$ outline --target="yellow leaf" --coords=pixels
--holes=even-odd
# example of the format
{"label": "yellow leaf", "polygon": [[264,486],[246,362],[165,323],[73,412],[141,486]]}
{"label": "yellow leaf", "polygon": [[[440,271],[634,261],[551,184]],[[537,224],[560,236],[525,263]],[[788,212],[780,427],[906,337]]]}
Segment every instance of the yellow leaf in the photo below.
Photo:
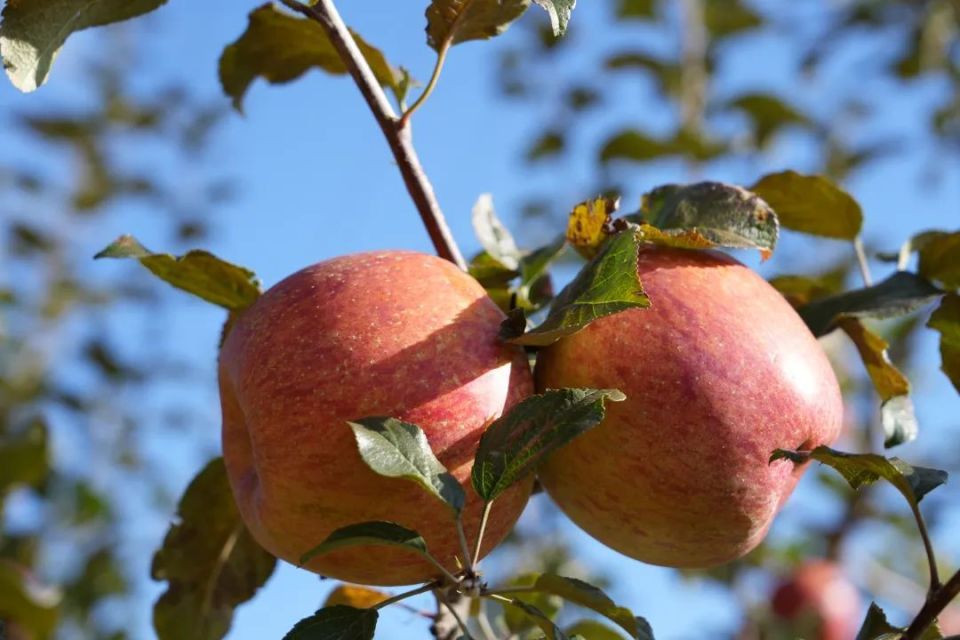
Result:
{"label": "yellow leaf", "polygon": [[346,605],[358,608],[370,608],[382,602],[390,597],[389,595],[380,591],[360,586],[342,584],[333,590],[328,597],[323,606],[326,607],[337,605]]}
{"label": "yellow leaf", "polygon": [[585,201],[575,206],[570,215],[566,235],[568,241],[580,255],[589,260],[599,252],[599,248],[610,234],[610,225],[612,214],[618,207],[619,203],[617,199],[599,197],[591,201]]}

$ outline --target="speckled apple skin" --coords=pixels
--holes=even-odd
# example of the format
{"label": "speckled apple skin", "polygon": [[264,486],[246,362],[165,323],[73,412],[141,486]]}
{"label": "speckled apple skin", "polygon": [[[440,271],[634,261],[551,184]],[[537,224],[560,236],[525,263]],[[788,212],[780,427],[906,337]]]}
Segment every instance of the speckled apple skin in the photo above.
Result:
{"label": "speckled apple skin", "polygon": [[777,616],[788,621],[792,621],[803,627],[803,636],[815,640],[851,640],[857,635],[863,616],[863,605],[858,591],[846,577],[840,567],[831,561],[815,560],[806,563],[798,568],[794,575],[780,584],[775,591],[771,603],[771,608]]}
{"label": "speckled apple skin", "polygon": [[[432,554],[451,571],[457,571],[454,555],[462,557],[452,514],[446,506],[409,480],[384,478],[370,470],[360,458],[349,420],[378,415],[396,417],[420,425],[439,459],[461,483],[469,496],[464,516],[467,539],[474,541],[483,504],[470,485],[471,464],[483,429],[506,409],[533,392],[532,376],[523,350],[500,343],[496,336],[504,315],[475,280],[445,260],[413,252],[385,251],[344,256],[313,265],[280,282],[243,313],[222,346],[219,371],[223,422],[222,436],[225,460],[233,491],[244,521],[257,541],[272,553],[292,563],[339,527],[370,520],[392,521],[422,533]],[[306,565],[311,571],[346,581],[375,585],[395,585],[422,582],[438,576],[438,570],[414,553],[388,546],[364,546],[319,556]],[[512,488],[496,500],[485,536],[484,555],[506,536],[523,510],[532,488],[532,478]]]}
{"label": "speckled apple skin", "polygon": [[781,295],[750,269],[722,253],[645,247],[639,251],[638,273],[653,305],[602,318],[540,352],[535,370],[538,390],[563,387],[619,388],[628,396],[625,402],[608,404],[605,421],[554,454],[540,470],[540,480],[551,497],[576,524],[604,544],[628,556],[651,564],[689,568],[709,567],[743,556],[762,540],[780,506],[790,494],[803,470],[786,461],[766,463],[775,448],[809,448],[834,441],[842,424],[842,401],[835,374],[815,338]]}

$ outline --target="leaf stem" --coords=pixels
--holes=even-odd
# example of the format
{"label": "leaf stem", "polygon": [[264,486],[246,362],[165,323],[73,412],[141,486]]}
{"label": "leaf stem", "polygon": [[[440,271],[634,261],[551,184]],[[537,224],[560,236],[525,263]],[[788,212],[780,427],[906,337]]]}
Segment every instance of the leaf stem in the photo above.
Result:
{"label": "leaf stem", "polygon": [[438,82],[449,51],[452,44],[452,40],[448,38],[443,43],[438,51],[435,65],[427,85],[415,101],[402,114],[399,119],[399,125],[405,128],[414,112],[422,106],[433,92]]}
{"label": "leaf stem", "polygon": [[926,602],[903,635],[901,640],[918,640],[926,629],[931,625],[950,602],[960,594],[960,571],[956,572],[945,584],[929,594]]}
{"label": "leaf stem", "polygon": [[470,552],[462,522],[462,518],[458,515],[456,519],[456,526],[463,555],[467,570],[472,572],[474,565]]}
{"label": "leaf stem", "polygon": [[433,555],[428,552],[423,552],[424,557],[440,570],[447,580],[452,584],[456,584],[459,582],[458,578],[448,571]]}
{"label": "leaf stem", "polygon": [[367,103],[382,131],[394,156],[406,187],[419,213],[423,223],[439,256],[452,262],[465,271],[466,263],[447,225],[432,186],[421,165],[413,144],[411,132],[405,121],[398,119],[388,99],[370,67],[338,12],[332,0],[317,0],[312,6],[294,0],[280,0],[286,7],[315,21],[321,26],[338,53]]}
{"label": "leaf stem", "polygon": [[853,240],[853,244],[863,282],[868,287],[873,286],[873,279],[870,270],[868,260],[861,236],[857,235]]}
{"label": "leaf stem", "polygon": [[383,601],[371,607],[375,610],[378,610],[400,601],[435,589],[438,585],[438,583],[434,581],[412,590],[398,594]]}
{"label": "leaf stem", "polygon": [[482,543],[493,502],[492,500],[485,502],[482,514],[479,528],[474,549],[473,566],[477,566],[480,560]]}
{"label": "leaf stem", "polygon": [[932,543],[930,539],[924,519],[917,503],[911,501],[911,509],[916,520],[921,538],[923,543],[929,565],[930,581],[928,596],[936,592],[942,586],[939,577],[937,563]]}

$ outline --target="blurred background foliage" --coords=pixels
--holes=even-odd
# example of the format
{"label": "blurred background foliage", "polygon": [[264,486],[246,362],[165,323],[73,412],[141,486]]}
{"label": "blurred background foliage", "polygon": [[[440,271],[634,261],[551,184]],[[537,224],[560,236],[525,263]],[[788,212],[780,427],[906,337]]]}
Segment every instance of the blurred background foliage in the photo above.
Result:
{"label": "blurred background foliage", "polygon": [[[130,575],[119,541],[139,508],[172,513],[176,496],[167,495],[159,470],[144,453],[142,396],[173,380],[191,380],[191,361],[171,361],[164,348],[166,302],[152,279],[112,280],[78,253],[76,238],[98,233],[98,223],[116,206],[133,208],[164,228],[169,251],[202,246],[218,209],[232,197],[231,184],[207,155],[228,100],[197,96],[185,86],[131,87],[128,57],[136,53],[122,26],[110,30],[109,46],[86,62],[89,100],[39,112],[25,107],[2,116],[0,135],[28,140],[33,153],[0,167],[0,501],[0,638],[126,638],[139,575]],[[500,54],[498,90],[531,113],[531,133],[523,155],[531,171],[556,175],[556,188],[531,191],[522,206],[528,235],[562,228],[571,204],[597,193],[620,193],[633,209],[652,167],[673,169],[679,182],[709,177],[718,163],[733,163],[747,173],[775,164],[828,175],[842,183],[868,172],[891,155],[922,149],[925,160],[915,176],[918,190],[941,176],[960,156],[960,4],[954,0],[881,0],[786,2],[731,0],[608,0],[603,32],[579,26],[575,16],[566,39],[553,38],[541,17],[522,20]],[[880,488],[855,494],[830,471],[817,471],[817,490],[794,509],[794,526],[739,562],[706,572],[688,572],[689,579],[723,583],[739,598],[746,618],[741,639],[793,637],[768,611],[769,589],[810,556],[857,563],[856,582],[893,610],[912,614],[923,600],[926,564],[909,511]],[[545,569],[588,577],[558,530],[556,513],[542,497],[535,500],[535,526],[520,527],[500,553],[492,573],[505,579]],[[852,411],[842,450],[869,450],[876,444],[876,394],[846,342],[827,338]],[[909,373],[935,366],[915,359],[921,317],[881,324],[895,363]],[[850,251],[828,251],[804,263],[837,287],[858,278]],[[949,492],[931,494],[924,503],[934,537],[945,538],[959,520]],[[960,443],[936,441],[912,462],[960,473]],[[882,86],[889,95],[918,94],[923,108],[891,118],[863,86]],[[154,428],[180,430],[194,419],[188,407],[167,406]],[[778,76],[761,79],[744,72],[759,49],[777,60]],[[142,323],[138,343],[118,345],[110,330],[117,321]],[[624,96],[661,106],[624,120]],[[956,225],[960,214],[944,210],[944,226]],[[129,160],[134,146],[153,164]],[[526,635],[533,631],[507,619],[510,629]],[[872,254],[897,246],[868,247]]]}

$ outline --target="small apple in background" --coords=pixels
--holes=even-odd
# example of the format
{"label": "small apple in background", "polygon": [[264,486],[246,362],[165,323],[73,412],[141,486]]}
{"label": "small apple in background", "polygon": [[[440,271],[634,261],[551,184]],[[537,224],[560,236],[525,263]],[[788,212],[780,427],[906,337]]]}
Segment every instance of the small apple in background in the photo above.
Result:
{"label": "small apple in background", "polygon": [[609,405],[604,422],[552,455],[538,472],[543,486],[564,513],[589,534],[623,554],[650,564],[700,569],[730,561],[750,551],[763,539],[776,513],[792,491],[804,469],[784,460],[767,464],[774,449],[809,449],[834,441],[841,428],[843,408],[838,382],[819,344],[787,301],[761,277],[734,259],[721,253],[650,247],[640,249],[638,273],[653,305],[604,317],[540,352],[536,367],[537,390],[564,387],[620,388],[627,401]]}
{"label": "small apple in background", "polygon": [[793,575],[779,584],[773,595],[771,606],[776,617],[791,626],[791,630],[808,640],[854,640],[862,622],[863,607],[859,592],[845,576],[841,567],[831,561],[819,560],[809,562],[799,567]]}
{"label": "small apple in background", "polygon": [[[440,461],[462,483],[469,497],[463,516],[468,541],[475,540],[482,503],[468,483],[478,441],[487,424],[532,392],[532,379],[524,350],[501,343],[497,337],[503,314],[474,279],[443,259],[411,252],[383,251],[339,257],[303,269],[274,286],[242,314],[222,345],[219,374],[222,406],[224,456],[233,491],[244,521],[257,541],[270,552],[293,563],[336,529],[363,521],[386,520],[417,530],[425,539],[432,554],[452,572],[457,570],[454,556],[462,556],[452,514],[447,507],[412,482],[378,476],[363,463],[348,421],[371,416],[393,416],[420,426]],[[390,547],[371,546],[340,550],[314,558],[306,567],[320,574],[355,583],[389,585],[423,582],[437,576],[437,569],[412,552]],[[496,500],[485,534],[484,554],[508,534],[527,502],[533,480],[514,486]]]}

